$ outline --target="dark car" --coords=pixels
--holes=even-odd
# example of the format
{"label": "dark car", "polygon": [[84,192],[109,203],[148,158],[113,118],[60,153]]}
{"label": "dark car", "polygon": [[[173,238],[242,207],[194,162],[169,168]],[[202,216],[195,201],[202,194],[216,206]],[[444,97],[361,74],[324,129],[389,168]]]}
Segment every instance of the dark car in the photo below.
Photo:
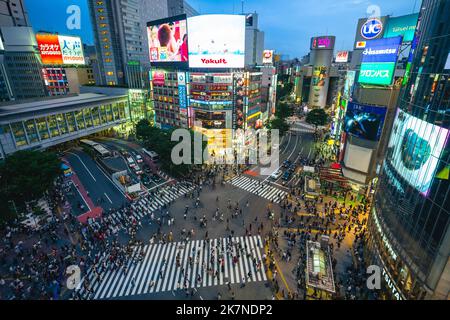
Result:
{"label": "dark car", "polygon": [[286,168],[287,168],[291,165],[291,161],[289,160],[285,160],[283,163],[283,167]]}
{"label": "dark car", "polygon": [[282,179],[286,181],[287,179],[288,181],[291,176],[291,172],[287,171],[286,171],[283,176]]}

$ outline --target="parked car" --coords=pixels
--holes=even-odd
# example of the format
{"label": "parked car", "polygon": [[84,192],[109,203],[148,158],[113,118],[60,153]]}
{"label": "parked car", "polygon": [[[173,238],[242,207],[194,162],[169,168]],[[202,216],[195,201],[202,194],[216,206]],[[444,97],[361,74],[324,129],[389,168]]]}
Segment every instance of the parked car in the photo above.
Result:
{"label": "parked car", "polygon": [[135,154],[135,158],[137,162],[138,163],[142,163],[143,161],[142,157],[138,154]]}
{"label": "parked car", "polygon": [[136,166],[136,164],[132,157],[128,157],[127,159],[127,163],[130,168],[134,169]]}

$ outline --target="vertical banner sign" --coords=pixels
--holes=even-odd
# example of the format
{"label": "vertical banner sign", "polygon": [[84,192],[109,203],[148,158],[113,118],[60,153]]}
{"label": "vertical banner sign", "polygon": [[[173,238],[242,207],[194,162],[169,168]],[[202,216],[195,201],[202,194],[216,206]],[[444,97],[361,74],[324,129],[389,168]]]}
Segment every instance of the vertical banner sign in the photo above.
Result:
{"label": "vertical banner sign", "polygon": [[244,124],[244,108],[245,86],[245,79],[243,73],[236,73],[234,76],[234,98],[235,104],[234,102],[233,123],[233,128],[236,129],[243,128]]}
{"label": "vertical banner sign", "polygon": [[187,99],[186,78],[186,74],[183,72],[179,72],[177,73],[178,85],[178,90],[180,113],[187,115]]}

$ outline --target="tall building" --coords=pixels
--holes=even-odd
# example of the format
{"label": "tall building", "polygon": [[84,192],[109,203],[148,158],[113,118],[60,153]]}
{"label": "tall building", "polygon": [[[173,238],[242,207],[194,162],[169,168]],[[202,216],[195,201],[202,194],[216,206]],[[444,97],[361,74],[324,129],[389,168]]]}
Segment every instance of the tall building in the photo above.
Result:
{"label": "tall building", "polygon": [[29,22],[28,16],[22,0],[2,0],[0,3],[0,101],[6,101],[39,97],[47,96],[41,72],[41,64],[34,34]]}
{"label": "tall building", "polygon": [[[167,16],[167,2],[164,0],[119,0],[103,1],[89,0],[88,3],[93,25],[98,62],[101,76],[101,85],[128,85],[134,88],[143,88],[144,84],[142,76],[148,71],[149,65],[148,45],[146,27],[148,21],[159,19]],[[135,77],[141,77],[143,81],[135,81]]]}
{"label": "tall building", "polygon": [[0,0],[0,26],[9,27],[17,26],[22,27],[30,26],[28,15],[25,8],[24,4],[24,0]]}
{"label": "tall building", "polygon": [[246,30],[245,61],[245,65],[248,66],[262,65],[263,54],[264,48],[264,33],[258,29],[258,14],[256,13],[246,14]]}
{"label": "tall building", "polygon": [[189,17],[195,16],[200,14],[186,1],[184,0],[167,0],[168,14],[169,17],[178,15],[185,14]]}
{"label": "tall building", "polygon": [[327,105],[328,90],[330,85],[330,74],[333,57],[335,41],[335,36],[323,36],[321,37],[315,37],[311,39],[311,53],[310,60],[313,68],[311,88],[309,96],[309,107],[314,108],[314,107],[323,108]]}
{"label": "tall building", "polygon": [[398,100],[396,114],[374,200],[374,205],[368,222],[369,236],[368,242],[369,262],[382,268],[383,297],[398,299],[449,299],[450,279],[450,153],[449,135],[450,121],[450,106],[448,98],[450,36],[450,25],[448,21],[450,2],[445,0],[423,0],[415,37],[417,46],[413,55],[410,77]]}

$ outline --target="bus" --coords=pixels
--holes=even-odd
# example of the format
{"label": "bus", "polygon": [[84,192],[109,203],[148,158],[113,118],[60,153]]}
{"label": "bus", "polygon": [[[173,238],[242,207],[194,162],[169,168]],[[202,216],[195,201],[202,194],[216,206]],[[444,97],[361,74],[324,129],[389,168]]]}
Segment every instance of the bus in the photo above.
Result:
{"label": "bus", "polygon": [[95,142],[87,139],[84,139],[80,140],[80,143],[87,146],[92,147],[93,147],[99,143],[97,143]]}
{"label": "bus", "polygon": [[87,139],[83,139],[79,141],[81,144],[86,146],[93,150],[94,151],[99,155],[102,157],[107,157],[111,155],[111,152],[102,145],[96,142]]}
{"label": "bus", "polygon": [[156,152],[152,151],[149,151],[144,148],[143,147],[142,151],[144,154],[148,156],[151,160],[155,162],[159,160],[159,156]]}

